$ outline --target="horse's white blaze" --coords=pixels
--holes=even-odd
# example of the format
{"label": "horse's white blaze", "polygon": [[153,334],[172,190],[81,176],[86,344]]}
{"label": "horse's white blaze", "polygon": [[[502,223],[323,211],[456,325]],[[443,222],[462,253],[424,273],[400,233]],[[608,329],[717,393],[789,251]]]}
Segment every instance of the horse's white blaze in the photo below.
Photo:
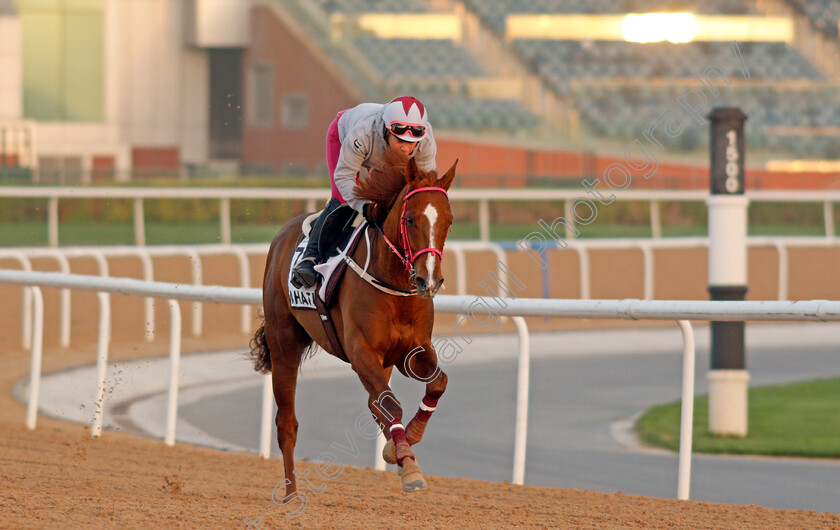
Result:
{"label": "horse's white blaze", "polygon": [[[430,227],[429,246],[434,248],[435,240],[435,230],[438,217],[438,213],[434,205],[428,204],[423,213],[428,218]],[[427,276],[430,282],[434,280],[434,271],[436,254],[431,252],[426,253]]]}

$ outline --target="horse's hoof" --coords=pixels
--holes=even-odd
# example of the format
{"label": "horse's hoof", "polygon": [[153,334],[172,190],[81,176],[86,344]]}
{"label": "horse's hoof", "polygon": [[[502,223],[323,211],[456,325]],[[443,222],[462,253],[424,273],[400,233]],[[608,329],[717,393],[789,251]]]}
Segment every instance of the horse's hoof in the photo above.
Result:
{"label": "horse's hoof", "polygon": [[403,466],[401,466],[399,471],[401,476],[402,484],[402,490],[405,492],[424,491],[428,486],[419,465],[412,459],[408,458],[403,461]]}
{"label": "horse's hoof", "polygon": [[396,453],[395,446],[392,440],[387,440],[382,452],[382,456],[384,461],[389,464],[396,464]]}
{"label": "horse's hoof", "polygon": [[402,484],[402,491],[410,493],[410,492],[421,491],[425,490],[428,486],[425,480],[421,474],[416,479],[412,481],[407,481],[404,477]]}

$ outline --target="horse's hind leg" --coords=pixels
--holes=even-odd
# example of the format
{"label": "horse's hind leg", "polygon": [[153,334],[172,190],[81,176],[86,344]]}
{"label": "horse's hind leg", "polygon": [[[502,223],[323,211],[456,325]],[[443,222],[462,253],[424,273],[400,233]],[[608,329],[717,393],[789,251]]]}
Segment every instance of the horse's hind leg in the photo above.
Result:
{"label": "horse's hind leg", "polygon": [[276,318],[274,326],[268,326],[269,319],[266,319],[266,339],[271,353],[272,369],[272,383],[275,400],[278,409],[275,421],[279,447],[283,455],[287,497],[296,492],[296,477],[294,473],[294,450],[297,436],[298,424],[295,413],[295,394],[299,367],[305,349],[312,341],[296,321],[287,312],[288,318]]}
{"label": "horse's hind leg", "polygon": [[[420,442],[429,420],[437,405],[439,399],[445,391],[448,379],[445,373],[440,369],[435,352],[429,344],[415,349],[406,355],[404,361],[398,365],[401,373],[416,380],[426,383],[426,390],[420,406],[415,415],[406,427],[406,437],[409,444],[413,445]],[[383,450],[383,457],[387,463],[395,464],[395,450],[394,445],[390,440]]]}

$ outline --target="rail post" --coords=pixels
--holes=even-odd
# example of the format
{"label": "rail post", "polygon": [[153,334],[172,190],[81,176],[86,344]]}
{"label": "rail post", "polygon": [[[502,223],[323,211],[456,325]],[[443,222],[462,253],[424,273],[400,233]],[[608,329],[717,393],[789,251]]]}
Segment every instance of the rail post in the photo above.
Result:
{"label": "rail post", "polygon": [[170,350],[169,354],[170,364],[170,375],[167,399],[167,425],[165,437],[165,444],[169,446],[173,446],[175,442],[175,436],[177,420],[177,407],[179,388],[180,357],[181,351],[182,323],[180,307],[176,299],[169,299],[167,301],[170,312],[171,327],[170,332]]}
{"label": "rail post", "polygon": [[59,220],[58,215],[59,211],[58,204],[59,199],[58,196],[51,196],[48,200],[48,246],[55,248],[59,246]]}
{"label": "rail post", "polygon": [[479,222],[480,240],[487,243],[490,239],[490,219],[489,202],[486,198],[479,200]]}
{"label": "rail post", "polygon": [[227,245],[231,245],[231,206],[229,197],[222,197],[220,200],[220,235],[221,243]]}
{"label": "rail post", "polygon": [[529,399],[530,367],[530,340],[529,333],[525,319],[519,315],[511,318],[516,325],[519,341],[519,347],[517,375],[517,387],[514,452],[512,479],[513,484],[522,485],[524,481],[526,458]]}
{"label": "rail post", "polygon": [[42,366],[43,348],[43,326],[44,316],[43,297],[40,287],[34,286],[24,288],[32,291],[33,305],[33,328],[31,331],[33,338],[31,356],[29,394],[26,423],[27,428],[32,430],[36,427]]}
{"label": "rail post", "polygon": [[689,320],[676,321],[681,330],[683,341],[683,366],[679,454],[677,499],[682,500],[688,500],[690,495],[690,483],[694,409],[695,347],[692,327]]}
{"label": "rail post", "polygon": [[146,245],[145,223],[144,208],[144,199],[141,197],[136,197],[133,202],[133,215],[135,239],[135,244],[142,247]]}
{"label": "rail post", "polygon": [[271,374],[267,372],[262,378],[262,396],[261,419],[260,446],[260,456],[265,459],[270,458],[271,436],[273,431],[272,424],[273,406],[274,402],[273,395],[273,386]]}
{"label": "rail post", "polygon": [[94,404],[94,413],[93,424],[91,430],[91,436],[98,438],[101,434],[104,411],[105,390],[106,382],[109,347],[111,331],[111,319],[110,296],[109,292],[98,292],[98,297],[100,309],[99,320],[99,328],[97,352],[97,391],[96,400]]}
{"label": "rail post", "polygon": [[831,238],[835,237],[834,215],[833,202],[829,200],[826,200],[823,205],[824,220],[825,228],[825,234],[827,238]]}

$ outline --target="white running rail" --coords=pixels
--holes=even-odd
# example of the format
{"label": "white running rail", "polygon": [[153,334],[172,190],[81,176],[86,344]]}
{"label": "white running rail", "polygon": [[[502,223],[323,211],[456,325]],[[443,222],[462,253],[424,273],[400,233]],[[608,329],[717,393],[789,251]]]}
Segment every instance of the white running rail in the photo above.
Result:
{"label": "white running rail", "polygon": [[[201,258],[208,256],[231,256],[237,259],[239,270],[239,287],[251,288],[251,280],[249,256],[265,257],[269,248],[269,244],[244,244],[240,245],[214,245],[118,246],[0,249],[0,259],[16,260],[24,270],[33,271],[32,260],[50,258],[57,260],[62,273],[71,273],[68,258],[90,258],[95,259],[101,276],[109,276],[108,258],[136,257],[142,263],[143,281],[154,281],[155,276],[152,258],[175,257],[188,257],[190,262],[193,285],[201,285],[203,275]],[[455,253],[458,282],[458,294],[466,294],[466,252],[492,251],[503,265],[507,266],[506,254],[500,245],[492,243],[470,242],[451,242],[445,250]],[[60,343],[62,347],[69,347],[71,334],[71,295],[69,289],[62,289],[60,305]],[[31,348],[31,292],[25,289],[22,313],[23,332],[22,337],[23,348]],[[156,327],[153,297],[146,297],[144,303],[145,338],[149,342],[154,340]],[[193,301],[192,335],[201,337],[203,330],[202,301]],[[250,304],[243,304],[241,310],[241,329],[244,334],[250,331],[253,324]],[[499,274],[503,278],[506,272],[500,267]],[[504,294],[500,285],[499,295]]]}
{"label": "white running rail", "polygon": [[[59,200],[64,199],[85,199],[90,198],[131,200],[133,204],[135,243],[142,246],[146,241],[144,199],[203,199],[219,201],[220,241],[224,244],[231,244],[230,200],[234,199],[243,200],[305,200],[307,211],[315,211],[317,204],[325,202],[329,197],[329,190],[324,188],[289,188],[283,189],[261,188],[226,188],[56,187],[4,186],[0,189],[0,197],[47,199],[48,244],[57,248],[59,241]],[[478,203],[480,241],[490,241],[490,202],[531,201],[543,201],[563,202],[567,219],[576,199],[587,198],[586,190],[582,187],[575,189],[456,189],[449,192],[450,200]],[[834,202],[840,202],[840,191],[834,190],[814,191],[748,191],[744,194],[752,202],[797,202],[822,203],[826,237],[834,237]],[[703,202],[708,195],[707,190],[624,190],[617,194],[615,200],[623,201],[650,202],[651,233],[657,240],[662,234],[660,204],[664,201],[686,201]],[[566,238],[573,239],[571,224],[567,229]]]}
{"label": "white running rail", "polygon": [[[577,252],[580,268],[580,299],[591,299],[590,251],[599,250],[637,249],[641,251],[643,259],[643,299],[652,301],[655,297],[654,286],[655,271],[653,251],[669,249],[709,248],[709,239],[704,237],[688,238],[636,239],[580,239],[567,241],[567,249]],[[840,238],[810,237],[785,237],[753,236],[746,239],[748,248],[773,247],[777,252],[778,275],[777,280],[777,300],[783,301],[788,299],[789,268],[788,251],[791,248],[827,248],[840,246]]]}
{"label": "white running rail", "polygon": [[[589,300],[520,299],[506,299],[505,306],[493,310],[494,314],[521,318],[525,316],[577,318],[677,320],[683,335],[683,371],[681,433],[677,499],[689,499],[691,457],[691,427],[693,420],[694,343],[689,320],[742,321],[754,320],[773,321],[840,321],[840,301],[821,300],[788,302]],[[33,338],[27,425],[31,429],[36,426],[42,350],[43,304],[39,287],[88,290],[100,292],[100,349],[98,355],[98,412],[95,416],[93,434],[100,435],[104,394],[104,367],[107,362],[107,347],[110,324],[108,296],[104,294],[113,292],[168,299],[172,315],[172,334],[170,342],[170,380],[165,443],[174,444],[177,409],[178,365],[180,354],[180,315],[176,300],[198,300],[228,303],[257,305],[261,300],[260,289],[173,284],[122,278],[111,278],[44,272],[0,270],[0,282],[26,286],[34,292]],[[520,348],[513,474],[513,483],[522,484],[524,479],[529,383],[529,366],[527,328],[520,327]],[[492,308],[491,298],[457,295],[439,295],[434,301],[436,311],[451,313],[490,313],[480,307]],[[268,457],[271,428],[271,408],[270,374],[263,377],[263,405],[260,449],[263,456]]]}
{"label": "white running rail", "polygon": [[[107,276],[109,271],[107,258],[134,257],[141,261],[144,281],[154,281],[153,258],[180,256],[189,258],[193,285],[202,285],[202,258],[208,256],[231,256],[236,258],[239,268],[239,287],[251,288],[249,256],[265,257],[269,244],[258,244],[210,245],[121,246],[0,249],[0,258],[18,262],[24,270],[33,270],[31,260],[44,258],[56,260],[62,273],[71,273],[68,258],[91,258],[96,260],[100,275]],[[664,238],[660,239],[581,239],[568,241],[568,249],[577,254],[581,271],[579,293],[581,299],[591,299],[590,252],[602,250],[639,249],[643,258],[642,299],[654,300],[655,250],[697,248],[708,248],[708,238]],[[778,257],[777,299],[781,301],[788,299],[789,269],[788,249],[793,248],[827,248],[840,246],[840,238],[808,237],[771,237],[762,236],[747,238],[749,248],[773,247]],[[449,241],[445,248],[445,255],[453,254],[456,267],[456,287],[458,295],[467,295],[467,253],[493,252],[497,259],[497,275],[505,280],[508,261],[505,246],[496,243],[476,241]],[[62,289],[60,303],[60,342],[62,347],[70,346],[71,298],[70,289]],[[25,349],[31,348],[31,293],[25,289],[22,313],[22,342]],[[145,325],[145,339],[150,342],[155,338],[155,315],[153,298],[146,297],[144,303]],[[200,337],[203,330],[201,301],[193,301],[192,334]],[[244,303],[241,309],[241,331],[248,334],[253,324],[251,306]],[[503,285],[498,284],[498,296],[505,296]],[[531,251],[516,247],[517,251]]]}
{"label": "white running rail", "polygon": [[[10,259],[19,262],[24,270],[32,270],[32,260],[42,258],[52,258],[58,261],[62,272],[70,273],[68,258],[91,258],[96,260],[100,275],[109,276],[108,258],[134,257],[141,261],[144,281],[154,281],[154,271],[152,258],[173,257],[187,257],[190,262],[192,285],[201,285],[203,276],[201,256],[231,256],[236,258],[239,266],[239,285],[248,289],[251,285],[249,254],[265,255],[269,245],[235,246],[205,245],[207,246],[180,246],[134,247],[129,246],[99,247],[28,248],[16,249],[0,249],[0,259]],[[70,344],[71,300],[69,289],[63,289],[61,293],[61,316],[60,327],[61,345],[67,348]],[[153,298],[146,297],[144,307],[146,340],[151,342],[155,335],[155,315]],[[31,314],[30,292],[24,293],[24,335],[23,344],[25,349],[30,347],[29,331]],[[192,335],[201,336],[203,331],[202,316],[202,301],[193,302]],[[252,324],[250,305],[243,305],[241,313],[241,328],[243,333],[248,332]]]}

